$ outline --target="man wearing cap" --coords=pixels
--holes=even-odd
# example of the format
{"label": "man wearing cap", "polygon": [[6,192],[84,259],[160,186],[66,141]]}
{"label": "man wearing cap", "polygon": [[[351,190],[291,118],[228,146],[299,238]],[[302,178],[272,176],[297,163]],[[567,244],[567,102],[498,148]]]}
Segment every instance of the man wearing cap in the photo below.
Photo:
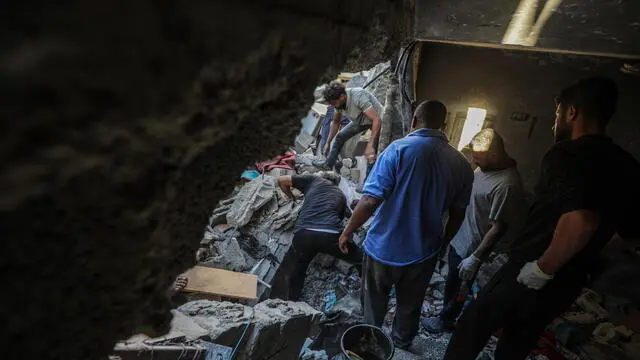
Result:
{"label": "man wearing cap", "polygon": [[449,246],[448,265],[449,269],[445,285],[444,308],[439,316],[425,319],[422,324],[425,329],[433,334],[452,330],[454,323],[462,309],[464,300],[457,299],[459,295],[466,297],[466,293],[461,292],[462,287],[469,289],[481,264],[489,255],[493,246],[513,224],[519,215],[524,202],[521,179],[514,160],[506,152],[503,140],[499,134],[492,129],[485,129],[473,137],[470,148],[472,162],[478,166],[474,174],[474,179],[471,197],[462,225]]}
{"label": "man wearing cap", "polygon": [[[327,157],[326,161],[314,163],[318,166],[330,168],[334,167],[339,153],[346,142],[353,137],[367,130],[371,129],[371,137],[365,149],[365,155],[369,163],[374,163],[376,156],[376,152],[381,126],[381,122],[380,117],[384,108],[371,92],[362,88],[346,88],[342,83],[335,81],[326,85],[322,92],[323,98],[321,100],[331,105],[335,110],[328,139],[324,147],[323,152]],[[343,115],[349,118],[350,123],[338,132],[340,125],[340,121]],[[336,139],[331,147],[331,142]]]}

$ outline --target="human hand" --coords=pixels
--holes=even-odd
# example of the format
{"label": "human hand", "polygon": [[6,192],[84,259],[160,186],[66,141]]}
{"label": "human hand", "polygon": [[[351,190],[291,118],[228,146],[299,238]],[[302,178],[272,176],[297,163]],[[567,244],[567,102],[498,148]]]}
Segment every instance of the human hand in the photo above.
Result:
{"label": "human hand", "polygon": [[188,284],[188,278],[184,275],[179,275],[174,282],[173,286],[173,290],[177,292],[182,291]]}
{"label": "human hand", "polygon": [[364,154],[367,160],[367,162],[371,164],[375,162],[376,158],[376,153],[372,145],[371,147],[370,143],[366,146]]}
{"label": "human hand", "polygon": [[472,253],[470,256],[462,260],[458,267],[459,275],[460,279],[465,280],[463,281],[468,281],[472,280],[479,267],[481,264],[481,259],[477,257]]}
{"label": "human hand", "polygon": [[353,235],[352,234],[348,234],[343,231],[339,239],[339,248],[342,253],[347,254],[348,254],[348,245],[351,240]]}
{"label": "human hand", "polygon": [[553,275],[549,275],[543,272],[538,265],[536,261],[526,263],[521,269],[517,279],[519,283],[524,285],[531,289],[538,290],[542,289],[546,284],[550,280],[553,278]]}

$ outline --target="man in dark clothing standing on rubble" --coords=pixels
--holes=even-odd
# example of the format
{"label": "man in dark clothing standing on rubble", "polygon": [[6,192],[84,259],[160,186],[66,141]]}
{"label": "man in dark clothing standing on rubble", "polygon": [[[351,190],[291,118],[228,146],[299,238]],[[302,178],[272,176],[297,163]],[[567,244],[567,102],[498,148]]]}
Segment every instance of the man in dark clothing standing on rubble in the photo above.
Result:
{"label": "man in dark clothing standing on rubble", "polygon": [[612,238],[616,231],[621,237],[638,236],[640,166],[635,159],[605,136],[605,127],[615,111],[618,93],[614,81],[602,78],[589,78],[563,90],[557,100],[554,134],[557,142],[545,155],[542,161],[542,169],[533,204],[530,209],[525,226],[509,256],[509,260],[482,290],[479,295],[462,314],[445,355],[445,360],[474,360],[492,334],[499,329],[503,330],[495,352],[495,360],[513,360],[524,359],[536,343],[545,326],[569,308],[587,282],[590,267],[595,263],[600,251]]}
{"label": "man in dark clothing standing on rubble", "polygon": [[[450,146],[446,137],[440,130],[444,124],[447,111],[444,105],[437,101],[427,101],[418,106],[414,114],[411,133],[407,137],[395,141],[382,152],[365,184],[363,195],[340,239],[341,251],[349,253],[348,245],[354,231],[376,213],[364,243],[365,257],[363,267],[363,302],[365,323],[381,327],[387,311],[391,287],[396,286],[397,304],[392,336],[396,346],[406,349],[410,346],[418,330],[421,307],[428,282],[432,275],[440,249],[447,244],[459,228],[469,201],[473,179],[473,173],[468,162],[457,150]],[[443,232],[443,218],[448,211],[450,217],[446,228]]]}
{"label": "man in dark clothing standing on rubble", "polygon": [[353,243],[347,245],[349,250],[347,254],[342,253],[338,246],[338,241],[342,228],[342,222],[351,212],[347,205],[347,201],[345,196],[338,186],[341,177],[333,172],[323,172],[318,175],[280,176],[278,180],[279,185],[285,194],[292,199],[295,199],[291,187],[300,190],[304,195],[304,201],[295,225],[293,244],[295,263],[289,283],[289,299],[295,301],[300,299],[307,269],[310,263],[318,253],[325,253],[347,261],[359,267],[362,260],[362,254],[358,246]]}

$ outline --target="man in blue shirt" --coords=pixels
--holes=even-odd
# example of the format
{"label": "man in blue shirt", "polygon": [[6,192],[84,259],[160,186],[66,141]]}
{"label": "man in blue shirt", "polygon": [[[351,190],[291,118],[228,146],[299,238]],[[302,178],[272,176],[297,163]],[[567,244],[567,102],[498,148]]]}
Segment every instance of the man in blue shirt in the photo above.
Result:
{"label": "man in blue shirt", "polygon": [[[377,326],[381,326],[387,311],[390,289],[395,286],[397,298],[397,304],[392,336],[396,346],[407,349],[417,333],[422,303],[428,282],[433,272],[440,249],[447,244],[460,227],[470,198],[473,180],[473,171],[463,155],[450,146],[445,135],[440,131],[446,119],[447,108],[439,101],[427,101],[419,105],[414,112],[411,133],[388,146],[378,159],[365,184],[363,196],[339,240],[341,251],[346,252],[353,232],[376,213],[364,243],[365,257],[363,267],[363,302],[365,322]],[[449,220],[444,230],[444,218],[448,212]]]}

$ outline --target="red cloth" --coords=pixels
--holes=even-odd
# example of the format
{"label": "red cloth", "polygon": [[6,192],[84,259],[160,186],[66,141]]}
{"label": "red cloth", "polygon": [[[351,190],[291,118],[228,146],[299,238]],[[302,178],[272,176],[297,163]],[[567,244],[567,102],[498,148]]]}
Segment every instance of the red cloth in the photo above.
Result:
{"label": "red cloth", "polygon": [[278,168],[290,170],[294,170],[295,159],[296,155],[291,152],[287,152],[283,155],[277,156],[274,160],[261,162],[256,163],[256,167],[259,172],[262,173],[269,171],[275,168]]}

